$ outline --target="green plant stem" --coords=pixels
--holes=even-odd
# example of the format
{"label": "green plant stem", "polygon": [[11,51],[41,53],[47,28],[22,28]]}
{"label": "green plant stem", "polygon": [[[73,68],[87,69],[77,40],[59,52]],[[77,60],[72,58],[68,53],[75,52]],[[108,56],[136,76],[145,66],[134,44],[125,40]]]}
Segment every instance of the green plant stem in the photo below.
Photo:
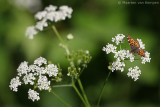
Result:
{"label": "green plant stem", "polygon": [[61,98],[56,94],[52,91],[50,92],[56,97],[64,104],[68,107],[73,107],[70,105]]}
{"label": "green plant stem", "polygon": [[82,92],[83,95],[86,102],[88,106],[89,107],[90,107],[90,104],[86,95],[83,87],[80,79],[78,77],[78,83]]}
{"label": "green plant stem", "polygon": [[58,32],[55,26],[53,24],[52,28],[58,38],[62,44],[66,43],[64,41]]}
{"label": "green plant stem", "polygon": [[[53,25],[52,28],[56,35],[62,44],[64,49],[65,49],[66,52],[68,57],[69,57],[70,53],[69,49],[68,48],[64,41],[60,35],[57,30],[56,27]],[[73,78],[72,78],[72,86],[86,107],[90,107],[90,106],[88,106],[88,104],[85,101],[81,94],[80,93],[76,86],[75,86],[75,82],[73,81]],[[68,86],[68,85],[64,85],[62,86],[63,88],[64,86]],[[59,97],[56,97],[59,98]],[[54,87],[54,86],[53,86]],[[58,86],[59,87],[59,86]],[[60,87],[61,87],[61,86]],[[55,93],[54,93],[55,94]],[[62,101],[63,101],[63,100]]]}
{"label": "green plant stem", "polygon": [[65,50],[68,56],[70,53],[70,52],[67,46],[62,38],[58,32],[55,26],[53,24],[52,28],[58,38],[62,44],[64,49],[65,49]]}
{"label": "green plant stem", "polygon": [[76,84],[72,84],[73,87],[76,92],[82,101],[85,106],[86,107],[88,107],[87,104],[84,99],[75,85]]}
{"label": "green plant stem", "polygon": [[97,107],[99,107],[99,106],[103,92],[105,88],[105,86],[108,81],[108,79],[111,73],[111,70],[108,74],[108,75],[104,83],[99,96],[97,104]]}
{"label": "green plant stem", "polygon": [[62,87],[72,87],[72,84],[66,84],[64,85],[56,85],[52,86],[55,88]]}

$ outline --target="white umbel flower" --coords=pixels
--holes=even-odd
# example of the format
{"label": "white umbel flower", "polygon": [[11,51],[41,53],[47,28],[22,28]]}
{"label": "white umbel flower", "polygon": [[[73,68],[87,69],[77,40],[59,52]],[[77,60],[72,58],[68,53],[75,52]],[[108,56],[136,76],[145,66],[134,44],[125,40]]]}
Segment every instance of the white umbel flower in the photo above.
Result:
{"label": "white umbel flower", "polygon": [[116,38],[112,38],[112,42],[115,42],[117,46],[119,43],[123,43],[124,42],[123,38],[126,36],[122,34],[116,34],[118,35],[114,37]]}
{"label": "white umbel flower", "polygon": [[21,84],[21,83],[18,76],[15,78],[11,79],[9,87],[10,87],[10,89],[16,92],[18,91],[18,86],[22,85]]}
{"label": "white umbel flower", "polygon": [[120,70],[122,73],[124,71],[125,63],[123,62],[121,62],[120,58],[116,58],[118,59],[116,61],[112,63],[112,72],[114,72],[114,70]]}
{"label": "white umbel flower", "polygon": [[57,76],[58,72],[58,70],[57,66],[53,64],[49,64],[46,68],[46,71],[50,78],[52,76]]}
{"label": "white umbel flower", "polygon": [[38,33],[34,26],[31,26],[27,27],[25,35],[27,35],[25,36],[30,38],[28,39],[33,39],[34,35],[36,35]]}
{"label": "white umbel flower", "polygon": [[126,56],[126,50],[121,50],[117,52],[115,52],[115,54],[114,58],[121,58],[119,59],[124,60]]}
{"label": "white umbel flower", "polygon": [[29,82],[31,86],[32,84],[33,86],[35,78],[33,74],[34,73],[28,73],[30,74],[26,74],[23,78],[24,84],[29,84]]}
{"label": "white umbel flower", "polygon": [[134,61],[134,57],[136,57],[128,50],[126,50],[126,58],[130,58],[130,62],[133,62]]}
{"label": "white umbel flower", "polygon": [[67,18],[71,18],[71,15],[73,11],[72,8],[71,8],[67,6],[60,6],[58,11],[57,8],[57,7],[52,5],[50,5],[47,7],[42,11],[36,13],[35,15],[35,19],[38,19],[38,21],[35,26],[31,26],[27,28],[26,32],[26,36],[27,36],[31,39],[33,39],[34,35],[37,34],[37,31],[43,31],[44,27],[48,27],[49,23],[47,22],[57,22],[63,20],[65,20]]}
{"label": "white umbel flower", "polygon": [[65,16],[63,13],[64,12],[59,11],[55,12],[55,14],[54,21],[57,22],[63,20],[65,20],[66,17]]}
{"label": "white umbel flower", "polygon": [[35,14],[35,19],[42,20],[44,17],[45,19],[45,17],[47,13],[46,11],[41,11]]}
{"label": "white umbel flower", "polygon": [[54,21],[57,14],[55,13],[57,12],[48,12],[45,18],[47,19],[45,20]]}
{"label": "white umbel flower", "polygon": [[34,73],[34,71],[35,73],[38,67],[39,69],[39,66],[32,64],[34,65],[29,65],[29,71]]}
{"label": "white umbel flower", "polygon": [[105,54],[108,54],[112,52],[113,53],[117,52],[116,51],[116,49],[117,47],[112,44],[107,43],[109,44],[105,46],[107,47],[103,47],[103,49],[101,49],[107,53]]}
{"label": "white umbel flower", "polygon": [[141,39],[137,39],[138,43],[139,41],[140,48],[145,49],[145,43],[144,45]]}
{"label": "white umbel flower", "polygon": [[36,23],[38,24],[35,25],[36,29],[37,29],[41,31],[45,28],[43,27],[47,27],[48,26],[48,22],[47,24],[46,19],[44,19],[42,20]]}
{"label": "white umbel flower", "polygon": [[30,65],[29,68],[30,72],[32,72],[34,76],[38,76],[46,73],[46,71],[44,67],[42,67],[32,64],[34,65]]}
{"label": "white umbel flower", "polygon": [[46,76],[39,76],[38,83],[38,88],[41,90],[49,90],[50,86],[49,88],[50,84],[50,80],[49,82]]}
{"label": "white umbel flower", "polygon": [[57,7],[57,6],[50,5],[44,9],[48,12],[52,11],[56,11]]}
{"label": "white umbel flower", "polygon": [[140,63],[145,64],[145,62],[150,62],[151,58],[150,57],[150,53],[146,51],[145,53],[145,57],[141,57],[142,61],[142,62]]}
{"label": "white umbel flower", "polygon": [[141,71],[138,66],[133,67],[135,68],[130,67],[128,70],[130,72],[127,73],[128,77],[132,77],[130,78],[134,79],[135,82],[137,80],[141,73]]}
{"label": "white umbel flower", "polygon": [[72,8],[69,7],[64,5],[65,6],[60,6],[59,10],[62,11],[65,16],[66,17],[71,18],[71,15],[73,11]]}
{"label": "white umbel flower", "polygon": [[33,90],[29,89],[28,94],[28,99],[30,99],[34,102],[36,99],[37,101],[40,100],[39,93]]}
{"label": "white umbel flower", "polygon": [[37,58],[34,62],[34,64],[38,64],[36,65],[41,66],[43,64],[47,64],[47,60],[45,58],[41,57]]}
{"label": "white umbel flower", "polygon": [[22,76],[23,74],[27,74],[27,72],[29,72],[28,62],[24,61],[25,62],[22,62],[19,66],[17,70],[19,76]]}

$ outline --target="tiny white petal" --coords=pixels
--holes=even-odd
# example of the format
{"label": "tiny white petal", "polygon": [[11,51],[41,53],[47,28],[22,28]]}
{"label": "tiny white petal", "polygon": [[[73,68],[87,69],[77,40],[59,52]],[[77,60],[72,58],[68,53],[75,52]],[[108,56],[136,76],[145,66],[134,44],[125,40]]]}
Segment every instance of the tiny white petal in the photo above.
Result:
{"label": "tiny white petal", "polygon": [[118,59],[116,61],[112,63],[112,72],[116,70],[120,70],[122,73],[124,71],[125,63],[123,62],[121,62],[120,58],[116,58]]}
{"label": "tiny white petal", "polygon": [[56,11],[57,7],[58,6],[49,5],[49,6],[44,9],[49,12],[52,11]]}
{"label": "tiny white petal", "polygon": [[38,33],[35,28],[34,26],[31,26],[27,27],[25,35],[26,35],[26,38],[28,35],[29,39],[33,39],[34,38],[34,34],[35,35]]}
{"label": "tiny white petal", "polygon": [[59,10],[62,11],[65,16],[66,17],[71,18],[71,15],[73,11],[73,9],[67,6],[60,6]]}
{"label": "tiny white petal", "polygon": [[130,58],[130,62],[133,62],[134,61],[134,57],[136,57],[128,50],[126,50],[126,58]]}
{"label": "tiny white petal", "polygon": [[24,84],[29,84],[29,82],[31,86],[32,84],[33,86],[35,78],[33,74],[34,73],[28,73],[30,74],[26,74],[23,78]]}
{"label": "tiny white petal", "polygon": [[121,50],[117,52],[115,52],[115,54],[114,58],[118,58],[118,57],[122,60],[124,60],[126,56],[126,50]]}
{"label": "tiny white petal", "polygon": [[145,64],[145,62],[150,62],[151,58],[150,57],[150,53],[146,51],[145,53],[145,57],[141,57],[142,61],[142,62],[140,63]]}
{"label": "tiny white petal", "polygon": [[107,47],[103,47],[103,49],[101,49],[107,53],[105,54],[108,54],[112,52],[113,53],[117,52],[116,51],[116,49],[117,47],[112,44],[107,43],[109,44],[105,46]]}
{"label": "tiny white petal", "polygon": [[127,70],[130,72],[127,73],[128,77],[132,77],[130,78],[134,79],[134,81],[136,81],[140,75],[141,73],[141,71],[138,66],[133,67],[135,68],[131,68],[131,67]]}
{"label": "tiny white petal", "polygon": [[17,70],[19,76],[22,76],[23,74],[27,74],[27,72],[29,72],[28,62],[24,61],[25,62],[22,62],[19,66]]}
{"label": "tiny white petal", "polygon": [[34,102],[36,99],[37,101],[40,100],[39,93],[33,90],[29,89],[28,94],[28,99],[30,99]]}
{"label": "tiny white petal", "polygon": [[57,12],[48,12],[45,18],[47,19],[45,20],[54,21],[57,14],[55,13]]}
{"label": "tiny white petal", "polygon": [[46,11],[41,11],[37,13],[36,12],[35,17],[36,19],[40,20],[44,18],[45,18],[45,17],[47,13]]}
{"label": "tiny white petal", "polygon": [[50,80],[49,82],[46,76],[39,76],[38,83],[38,88],[41,90],[48,90],[50,87]]}
{"label": "tiny white petal", "polygon": [[36,65],[41,66],[43,64],[47,64],[47,60],[45,58],[41,57],[37,58],[34,62],[34,64],[38,64]]}
{"label": "tiny white petal", "polygon": [[47,24],[46,19],[43,20],[38,22],[37,21],[35,28],[41,31],[43,30],[43,28],[48,26],[48,22]]}
{"label": "tiny white petal", "polygon": [[139,41],[140,48],[145,49],[145,43],[144,45],[141,39],[137,39],[138,43]]}
{"label": "tiny white petal", "polygon": [[118,35],[114,37],[116,38],[112,38],[112,42],[115,42],[117,46],[119,43],[123,43],[124,42],[123,38],[126,36],[122,34],[116,34]]}
{"label": "tiny white petal", "polygon": [[49,64],[46,68],[46,71],[50,78],[52,76],[57,76],[58,72],[58,70],[57,66],[53,64]]}
{"label": "tiny white petal", "polygon": [[10,89],[16,92],[18,91],[18,86],[22,85],[21,84],[21,83],[18,76],[15,78],[11,79],[9,87],[10,87]]}

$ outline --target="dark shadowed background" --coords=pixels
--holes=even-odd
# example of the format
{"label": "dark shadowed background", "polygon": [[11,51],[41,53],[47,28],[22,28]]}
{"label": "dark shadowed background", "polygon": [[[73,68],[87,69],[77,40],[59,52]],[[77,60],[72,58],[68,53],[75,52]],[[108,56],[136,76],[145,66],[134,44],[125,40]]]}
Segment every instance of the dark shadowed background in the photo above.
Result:
{"label": "dark shadowed background", "polygon": [[[140,77],[135,83],[131,78],[127,77],[127,69],[124,72],[116,71],[112,73],[106,86],[101,103],[101,107],[160,107],[160,41],[160,4],[125,4],[117,0],[44,0],[36,0],[32,0],[31,6],[25,6],[25,2],[20,3],[21,0],[0,0],[0,106],[3,107],[65,107],[56,97],[46,91],[40,92],[40,101],[36,102],[29,101],[27,96],[28,86],[23,86],[19,87],[18,92],[11,91],[9,87],[10,80],[17,75],[16,70],[20,63],[27,60],[31,65],[35,59],[42,56],[54,63],[59,63],[65,70],[68,64],[65,58],[65,51],[59,46],[59,42],[54,33],[49,29],[45,29],[45,31],[38,33],[32,41],[25,37],[25,31],[28,26],[35,24],[34,14],[50,4],[58,6],[67,5],[73,8],[72,18],[56,23],[57,28],[64,39],[67,34],[71,33],[74,35],[74,39],[68,43],[70,50],[88,49],[93,58],[91,62],[80,77],[84,85],[85,90],[90,101],[93,107],[96,103],[102,85],[109,71],[107,67],[109,63],[114,61],[113,57],[109,57],[102,51],[102,47],[111,42],[111,38],[119,34],[129,34],[134,38],[140,38],[145,44],[147,52],[149,50],[152,59],[150,63],[143,65],[139,62],[131,63],[127,65],[131,66],[138,65],[142,72]],[[74,107],[84,107],[80,99],[72,88],[55,88],[54,91]],[[144,0],[132,0],[136,2]],[[151,2],[158,2],[158,0],[154,0]]]}

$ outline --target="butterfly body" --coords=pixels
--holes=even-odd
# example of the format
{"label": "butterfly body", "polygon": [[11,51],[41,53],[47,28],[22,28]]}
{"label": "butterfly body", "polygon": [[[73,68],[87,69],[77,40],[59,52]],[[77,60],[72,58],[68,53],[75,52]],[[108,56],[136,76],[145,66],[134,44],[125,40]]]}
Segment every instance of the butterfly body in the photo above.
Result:
{"label": "butterfly body", "polygon": [[144,50],[140,48],[140,45],[138,41],[133,39],[130,35],[127,35],[127,37],[129,44],[131,48],[131,52],[136,53],[141,56],[145,57],[145,51]]}

